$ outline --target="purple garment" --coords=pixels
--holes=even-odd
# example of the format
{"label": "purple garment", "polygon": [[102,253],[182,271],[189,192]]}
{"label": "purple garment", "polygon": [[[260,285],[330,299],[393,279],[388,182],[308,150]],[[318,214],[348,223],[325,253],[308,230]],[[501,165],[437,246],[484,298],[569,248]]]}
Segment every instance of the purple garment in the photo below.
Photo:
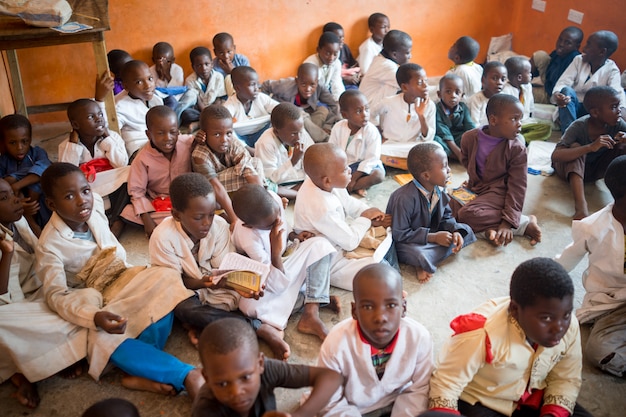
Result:
{"label": "purple garment", "polygon": [[122,80],[117,78],[115,79],[114,80],[114,86],[113,91],[114,95],[116,95],[123,91],[124,89]]}
{"label": "purple garment", "polygon": [[478,130],[478,148],[476,156],[476,170],[478,175],[482,178],[482,173],[484,172],[485,164],[487,157],[493,150],[497,145],[506,139],[491,136],[485,133],[483,129]]}

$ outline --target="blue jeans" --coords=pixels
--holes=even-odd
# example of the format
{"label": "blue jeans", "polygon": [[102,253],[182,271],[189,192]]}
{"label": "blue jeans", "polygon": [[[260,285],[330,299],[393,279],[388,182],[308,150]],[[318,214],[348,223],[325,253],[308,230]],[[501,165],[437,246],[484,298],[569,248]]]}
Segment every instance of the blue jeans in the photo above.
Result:
{"label": "blue jeans", "polygon": [[329,294],[330,286],[330,276],[331,262],[334,254],[328,254],[307,268],[307,274],[305,283],[306,287],[305,299],[304,302],[308,304],[309,303],[328,304],[330,300]]}
{"label": "blue jeans", "polygon": [[174,313],[170,313],[144,330],[136,339],[127,339],[121,344],[117,348],[110,357],[110,362],[128,374],[140,377],[161,383],[171,385],[178,391],[185,390],[184,381],[190,371],[194,369],[194,366],[184,363],[170,354],[162,351],[171,331],[174,318]]}
{"label": "blue jeans", "polygon": [[570,97],[570,102],[564,107],[558,107],[561,130],[563,133],[571,123],[578,118],[587,114],[588,113],[582,102],[579,102],[575,91],[570,87],[563,87],[561,93],[565,95]]}

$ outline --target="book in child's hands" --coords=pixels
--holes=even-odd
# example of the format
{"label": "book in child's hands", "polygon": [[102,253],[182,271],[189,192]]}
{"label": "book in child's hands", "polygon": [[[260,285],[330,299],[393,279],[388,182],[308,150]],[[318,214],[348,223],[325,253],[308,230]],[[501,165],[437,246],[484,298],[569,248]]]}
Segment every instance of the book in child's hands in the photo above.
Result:
{"label": "book in child's hands", "polygon": [[449,194],[451,198],[452,198],[458,202],[463,206],[476,198],[476,194],[467,188],[465,187],[461,186],[451,190]]}
{"label": "book in child's hands", "polygon": [[228,287],[245,292],[253,291],[254,292],[259,292],[269,273],[270,269],[270,265],[259,262],[234,252],[225,255],[220,265],[220,269],[212,270],[213,282],[217,283],[222,279],[226,279]]}

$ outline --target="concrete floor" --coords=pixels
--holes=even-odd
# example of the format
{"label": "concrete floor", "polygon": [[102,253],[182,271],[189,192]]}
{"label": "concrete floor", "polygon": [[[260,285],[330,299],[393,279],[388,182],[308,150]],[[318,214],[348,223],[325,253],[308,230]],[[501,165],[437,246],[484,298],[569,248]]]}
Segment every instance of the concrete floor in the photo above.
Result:
{"label": "concrete floor", "polygon": [[[543,230],[543,242],[532,248],[526,239],[516,238],[507,248],[496,248],[484,241],[478,241],[441,265],[431,282],[421,285],[417,283],[412,268],[402,267],[404,287],[408,294],[408,314],[425,325],[433,336],[436,354],[451,333],[448,325],[451,319],[470,310],[487,299],[508,294],[508,286],[511,273],[521,261],[538,256],[553,257],[569,243],[573,202],[567,185],[555,177],[529,176],[524,213],[536,215]],[[129,391],[120,385],[121,373],[113,370],[96,383],[86,375],[72,381],[55,376],[38,383],[42,404],[35,410],[28,410],[20,406],[11,396],[14,390],[10,383],[0,384],[0,416],[77,417],[90,405],[99,400],[112,397],[123,397],[137,405],[142,416],[190,416],[190,401],[184,393],[176,397],[165,397],[149,393]],[[624,398],[626,394],[626,379],[620,379],[602,373],[585,364],[583,372],[583,385],[578,401],[596,417],[614,417],[624,415]],[[292,355],[288,362],[314,364],[321,343],[314,337],[298,333],[295,327],[299,316],[292,317],[285,332],[285,340],[291,345]],[[137,265],[145,264],[147,259],[147,242],[141,229],[127,229],[121,240],[127,250],[130,262]],[[199,365],[198,354],[187,340],[185,332],[177,324],[166,347],[167,351],[190,363]],[[56,135],[70,130],[66,123],[35,128],[35,141],[48,150],[52,160],[56,158],[56,147],[62,138]],[[370,190],[367,199],[368,203],[384,210],[390,193],[398,187],[392,176],[402,172],[390,169],[384,182]],[[612,200],[602,181],[586,187],[591,212],[603,207]],[[322,319],[330,327],[349,316],[352,293],[333,288],[333,293],[341,297],[343,312],[338,315],[322,310]],[[286,410],[293,409],[302,390],[278,390],[279,408]],[[584,260],[572,274],[576,287],[576,306],[580,305],[583,293],[580,277],[585,265]],[[453,185],[458,185],[467,178],[460,165],[452,163]],[[583,327],[583,346],[590,329]],[[552,139],[559,139],[556,131]]]}

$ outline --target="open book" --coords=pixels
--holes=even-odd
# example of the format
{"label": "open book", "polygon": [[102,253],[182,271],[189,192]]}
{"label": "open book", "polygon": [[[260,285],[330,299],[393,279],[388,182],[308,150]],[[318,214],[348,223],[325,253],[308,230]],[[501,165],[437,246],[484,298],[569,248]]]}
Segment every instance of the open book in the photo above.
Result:
{"label": "open book", "polygon": [[213,281],[216,283],[222,279],[226,279],[228,287],[245,292],[251,291],[258,292],[269,275],[270,269],[270,265],[259,262],[234,252],[231,252],[224,256],[219,268],[212,270]]}

